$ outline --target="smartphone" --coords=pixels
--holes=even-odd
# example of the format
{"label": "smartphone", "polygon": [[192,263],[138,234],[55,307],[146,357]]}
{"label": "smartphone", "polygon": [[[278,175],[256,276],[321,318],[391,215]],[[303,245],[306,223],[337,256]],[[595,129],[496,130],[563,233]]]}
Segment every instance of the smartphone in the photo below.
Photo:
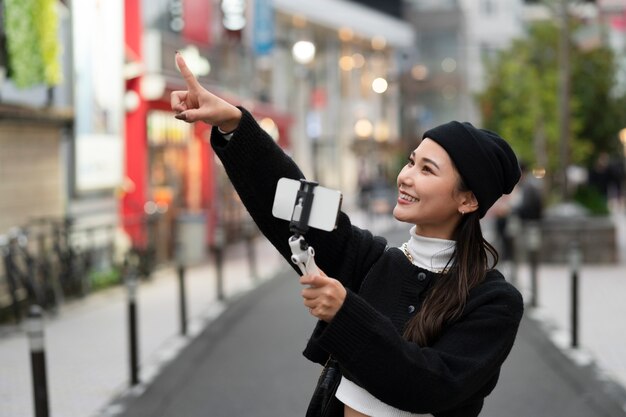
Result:
{"label": "smartphone", "polygon": [[[314,196],[309,217],[308,226],[314,228],[326,231],[331,231],[335,229],[339,212],[341,208],[342,200],[342,192],[323,187],[318,185],[314,187],[313,192]],[[300,188],[300,181],[287,178],[282,178],[278,181],[273,206],[272,213],[275,217],[289,221],[291,222],[297,195]]]}

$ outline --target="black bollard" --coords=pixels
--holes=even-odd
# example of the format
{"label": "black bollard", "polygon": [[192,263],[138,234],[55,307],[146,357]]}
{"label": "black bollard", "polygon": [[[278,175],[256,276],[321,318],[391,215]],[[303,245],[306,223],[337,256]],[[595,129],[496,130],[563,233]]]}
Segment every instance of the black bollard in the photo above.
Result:
{"label": "black bollard", "polygon": [[532,222],[527,225],[526,232],[526,240],[528,252],[528,258],[531,276],[531,307],[537,307],[538,303],[538,269],[539,251],[541,243],[541,232],[538,223]]}
{"label": "black bollard", "polygon": [[214,242],[213,246],[213,250],[215,258],[216,268],[216,282],[217,300],[223,301],[225,298],[223,282],[223,250],[225,242],[225,234],[224,230],[222,226],[218,225],[215,230]]}
{"label": "black bollard", "polygon": [[511,259],[509,276],[510,274],[510,281],[514,286],[518,287],[518,268],[520,253],[519,255],[520,247],[520,236],[522,228],[520,218],[516,215],[511,215],[508,219],[506,226],[505,233],[510,239]]}
{"label": "black bollard", "polygon": [[217,298],[221,301],[225,299],[223,284],[223,250],[221,246],[214,246],[214,252],[216,265],[217,283]]}
{"label": "black bollard", "polygon": [[256,281],[258,278],[255,247],[254,246],[254,223],[250,220],[244,223],[245,231],[244,230],[246,242],[247,254],[248,263],[252,280]]}
{"label": "black bollard", "polygon": [[177,268],[179,285],[180,309],[180,317],[181,335],[187,335],[187,313],[186,302],[185,279],[185,266],[180,262]]}
{"label": "black bollard", "polygon": [[579,311],[578,307],[579,271],[582,259],[582,256],[578,242],[574,241],[571,245],[569,251],[569,256],[571,276],[571,348],[578,348],[578,343]]}
{"label": "black bollard", "polygon": [[128,292],[128,296],[129,346],[130,381],[132,386],[139,384],[139,373],[138,350],[138,337],[137,314],[137,289],[138,285],[136,273],[132,266],[130,272],[126,278],[126,283]]}
{"label": "black bollard", "polygon": [[45,353],[44,330],[42,308],[36,304],[30,307],[27,331],[31,354],[31,362],[33,385],[35,417],[49,417],[47,383]]}

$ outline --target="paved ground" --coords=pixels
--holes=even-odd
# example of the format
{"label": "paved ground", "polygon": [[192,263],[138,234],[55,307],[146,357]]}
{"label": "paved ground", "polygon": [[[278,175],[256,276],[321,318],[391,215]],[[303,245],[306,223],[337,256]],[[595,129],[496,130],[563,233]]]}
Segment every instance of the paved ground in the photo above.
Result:
{"label": "paved ground", "polygon": [[[303,358],[300,353],[305,343],[307,335],[314,322],[300,304],[298,296],[300,289],[292,272],[272,280],[239,301],[204,332],[173,362],[163,372],[139,398],[127,398],[119,404],[124,411],[119,417],[227,417],[252,414],[257,417],[295,416],[303,414],[320,369]],[[542,333],[537,323],[529,319],[524,319],[517,342],[503,369],[499,385],[487,400],[482,417],[518,417],[523,416],[546,417],[562,416],[575,417],[616,417],[625,415],[618,402],[593,382],[594,375],[590,369],[575,367]]]}
{"label": "paved ground", "polygon": [[[595,365],[602,378],[612,379],[626,387],[626,322],[623,318],[626,314],[626,305],[623,298],[626,293],[626,212],[613,216],[617,227],[620,256],[620,263],[607,265],[597,264],[584,264],[578,272],[579,282],[579,328],[578,332],[579,348],[570,349],[572,330],[571,322],[572,302],[571,294],[572,272],[569,265],[547,264],[541,265],[538,271],[538,298],[537,309],[527,309],[527,315],[539,321],[544,331],[556,346],[578,363]],[[527,263],[518,266],[518,286],[522,292],[526,301],[530,302],[530,269]],[[510,271],[513,265],[502,265],[506,275],[511,276]]]}
{"label": "paved ground", "polygon": [[[157,401],[175,404],[180,416],[193,416],[193,404],[176,397],[179,386],[188,381],[201,388],[195,395],[205,415],[218,415],[207,412],[204,400],[215,399],[211,404],[226,404],[239,401],[250,393],[250,398],[257,398],[253,415],[263,415],[260,408],[275,416],[300,415],[319,370],[301,358],[300,351],[304,345],[308,316],[289,302],[272,300],[271,294],[293,290],[294,280],[283,278],[272,279],[282,262],[266,242],[259,240],[256,245],[259,256],[260,279],[251,280],[243,246],[232,248],[225,270],[225,288],[231,303],[216,302],[216,273],[211,263],[188,271],[187,290],[189,300],[190,336],[179,337],[177,282],[173,269],[162,269],[151,281],[141,285],[139,307],[141,386],[128,391],[128,358],[126,332],[126,293],[124,287],[108,290],[67,305],[58,316],[46,319],[46,337],[51,417],[86,417],[119,415],[128,399],[136,398],[140,401],[162,386]],[[542,265],[539,274],[539,309],[529,309],[516,346],[504,369],[501,382],[486,404],[484,416],[625,416],[623,388],[626,384],[626,328],[622,319],[626,312],[623,296],[626,292],[626,261],[616,266],[602,267],[585,265],[581,272],[581,349],[568,349],[569,273],[567,266]],[[28,344],[22,328],[1,328],[0,335],[0,417],[33,416]],[[178,379],[166,379],[173,360],[188,361]],[[518,272],[520,290],[528,295],[528,268],[522,264]],[[361,224],[385,230],[391,224],[383,220],[362,219]],[[273,371],[292,375],[288,383],[269,378]],[[279,344],[290,348],[282,351],[274,341],[287,336],[297,339]],[[405,230],[392,236],[392,243],[398,243],[408,236]],[[283,394],[279,398],[258,396],[267,390]],[[238,373],[228,374],[238,363],[244,370]],[[247,297],[257,297],[254,302],[238,304]],[[622,221],[620,232],[622,242],[626,235]],[[593,410],[588,414],[575,414],[583,410]],[[231,410],[229,416],[243,413]],[[259,292],[249,292],[260,285]]]}
{"label": "paved ground", "polygon": [[[59,316],[46,318],[45,325],[46,354],[51,417],[85,417],[99,415],[101,409],[106,409],[110,401],[128,389],[130,379],[128,345],[127,292],[125,287],[116,287],[64,305]],[[165,268],[156,272],[151,280],[140,284],[138,299],[139,356],[141,381],[149,382],[159,373],[161,367],[176,356],[206,325],[223,312],[227,304],[216,300],[216,271],[212,262],[188,269],[186,280],[189,326],[189,337],[180,336],[178,277],[172,268]],[[18,328],[4,327],[0,329],[0,417],[28,417],[34,414],[32,396],[29,348],[23,325]],[[258,281],[251,278],[249,264],[245,260],[245,246],[230,247],[224,269],[224,292],[231,300],[273,276],[281,261],[273,248],[265,240],[260,239],[255,243],[258,259]]]}

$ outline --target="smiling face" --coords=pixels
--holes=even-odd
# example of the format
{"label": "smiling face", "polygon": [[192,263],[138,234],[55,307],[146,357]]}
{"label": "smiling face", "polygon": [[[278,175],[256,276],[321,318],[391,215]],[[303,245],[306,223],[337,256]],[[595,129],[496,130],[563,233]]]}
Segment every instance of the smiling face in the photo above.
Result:
{"label": "smiling face", "polygon": [[478,205],[472,191],[463,191],[458,188],[461,183],[460,176],[448,154],[441,146],[431,139],[425,138],[409,157],[409,161],[403,168],[397,177],[398,191],[398,200],[393,212],[394,217],[398,220],[416,225],[416,233],[423,236],[447,239],[451,239],[455,228],[461,217],[461,212],[468,213],[477,209]]}

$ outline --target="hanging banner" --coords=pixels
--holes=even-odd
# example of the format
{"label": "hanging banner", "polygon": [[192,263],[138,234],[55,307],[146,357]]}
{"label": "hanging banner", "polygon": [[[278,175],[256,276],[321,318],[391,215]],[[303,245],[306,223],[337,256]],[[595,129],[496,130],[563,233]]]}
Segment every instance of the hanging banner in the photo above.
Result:
{"label": "hanging banner", "polygon": [[255,0],[254,5],[253,38],[253,47],[256,55],[270,55],[274,47],[274,32],[275,28],[274,21],[274,12],[272,0]]}
{"label": "hanging banner", "polygon": [[184,25],[182,31],[183,37],[188,40],[200,43],[206,46],[210,46],[212,42],[211,31],[212,13],[213,3],[206,0],[184,0],[183,7],[183,13]]}

